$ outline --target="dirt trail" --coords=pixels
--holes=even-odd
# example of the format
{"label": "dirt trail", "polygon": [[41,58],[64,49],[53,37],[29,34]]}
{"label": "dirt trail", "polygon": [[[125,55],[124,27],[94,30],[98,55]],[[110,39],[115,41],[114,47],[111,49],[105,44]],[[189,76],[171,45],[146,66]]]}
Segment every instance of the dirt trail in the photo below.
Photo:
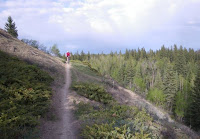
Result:
{"label": "dirt trail", "polygon": [[78,138],[77,133],[77,127],[78,121],[75,120],[75,118],[73,118],[72,111],[71,111],[73,107],[72,108],[73,103],[70,99],[71,93],[69,89],[71,82],[71,75],[70,71],[71,65],[67,64],[66,65],[66,70],[65,85],[58,91],[54,94],[52,102],[54,104],[52,104],[55,110],[56,117],[57,119],[53,121],[44,121],[40,124],[42,125],[41,130],[42,134],[41,138],[44,139],[74,139]]}

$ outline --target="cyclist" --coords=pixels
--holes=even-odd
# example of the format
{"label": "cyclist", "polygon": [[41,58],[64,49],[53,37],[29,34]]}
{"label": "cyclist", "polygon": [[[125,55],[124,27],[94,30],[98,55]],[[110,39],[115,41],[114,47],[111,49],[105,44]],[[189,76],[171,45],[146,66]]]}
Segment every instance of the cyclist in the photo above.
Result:
{"label": "cyclist", "polygon": [[68,50],[66,54],[67,58],[67,62],[69,65],[70,57],[70,52]]}

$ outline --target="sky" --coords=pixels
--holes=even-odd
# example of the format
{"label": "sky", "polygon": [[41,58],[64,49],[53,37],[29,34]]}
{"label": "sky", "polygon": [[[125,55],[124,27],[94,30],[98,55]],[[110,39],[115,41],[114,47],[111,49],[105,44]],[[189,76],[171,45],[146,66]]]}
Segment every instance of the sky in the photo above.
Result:
{"label": "sky", "polygon": [[200,0],[0,0],[0,28],[4,28],[8,16],[11,16],[16,24],[19,36],[17,37],[20,39],[24,38],[37,40],[41,43],[50,48],[53,44],[56,44],[62,53],[69,51],[73,52],[80,51],[96,53],[102,53],[100,52],[108,53],[111,51],[116,51],[130,49],[144,48],[147,50],[151,49],[156,50],[160,49],[162,45],[169,47],[173,46],[175,44],[188,48],[192,48],[196,50],[200,49]]}

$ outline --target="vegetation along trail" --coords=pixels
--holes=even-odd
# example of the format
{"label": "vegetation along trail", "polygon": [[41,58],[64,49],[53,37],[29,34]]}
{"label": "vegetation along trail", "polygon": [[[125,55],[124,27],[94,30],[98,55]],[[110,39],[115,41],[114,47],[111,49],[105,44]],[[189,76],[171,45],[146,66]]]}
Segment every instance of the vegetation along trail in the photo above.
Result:
{"label": "vegetation along trail", "polygon": [[70,71],[71,65],[67,64],[66,65],[65,85],[61,88],[59,92],[56,93],[55,98],[53,98],[55,101],[54,107],[56,108],[58,117],[59,118],[54,121],[50,121],[46,123],[45,124],[43,128],[43,137],[41,138],[48,139],[46,138],[51,139],[66,139],[68,138],[73,139],[77,137],[75,136],[77,131],[75,131],[76,127],[75,128],[77,122],[73,118],[71,110],[72,107],[71,106],[72,104],[70,100],[70,92],[69,88],[71,83],[71,75]]}

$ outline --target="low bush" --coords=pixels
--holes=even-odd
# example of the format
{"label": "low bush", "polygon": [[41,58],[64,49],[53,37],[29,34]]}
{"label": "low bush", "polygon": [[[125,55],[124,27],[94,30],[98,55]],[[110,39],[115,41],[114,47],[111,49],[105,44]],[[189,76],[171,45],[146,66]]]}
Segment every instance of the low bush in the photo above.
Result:
{"label": "low bush", "polygon": [[88,64],[84,63],[83,63],[80,61],[71,61],[72,63],[73,68],[74,68],[78,71],[85,74],[92,76],[97,77],[100,75],[99,72],[98,72],[92,68],[93,67],[88,66],[89,62]]}
{"label": "low bush", "polygon": [[156,88],[152,89],[150,89],[147,95],[147,99],[154,103],[158,106],[164,106],[165,102],[165,96],[162,90],[160,90]]}
{"label": "low bush", "polygon": [[82,135],[85,138],[90,139],[97,138],[114,139],[130,139],[134,137],[133,133],[132,135],[130,128],[125,125],[120,127],[114,127],[114,123],[110,124],[103,124],[99,125],[95,124],[94,125],[90,127],[91,126],[85,126],[87,127],[83,130]]}
{"label": "low bush", "polygon": [[90,69],[91,70],[99,74],[100,75],[101,75],[98,70],[97,70],[91,66],[91,64],[87,61],[86,61],[81,62],[85,65],[87,65]]}
{"label": "low bush", "polygon": [[[102,105],[98,106],[92,106],[92,105],[81,102],[82,103],[76,104],[76,106],[75,115],[82,121],[83,125],[82,133],[81,135],[85,138],[89,139],[96,138],[108,138],[113,139],[117,138],[132,139],[130,138],[139,139],[145,139],[153,137],[156,138],[153,134],[150,128],[151,125],[153,124],[152,119],[145,111],[146,110],[139,110],[138,108],[125,105],[120,105],[116,103],[108,104],[106,107]],[[157,129],[154,128],[155,133]]]}
{"label": "low bush", "polygon": [[139,87],[139,90],[143,92],[144,91],[146,86],[145,83],[142,78],[134,78],[134,82],[137,87]]}
{"label": "low bush", "polygon": [[37,67],[33,65],[29,65],[26,63],[14,57],[11,57],[4,53],[0,51],[0,136],[3,138],[23,138],[27,133],[28,135],[38,123],[38,119],[48,110],[48,106],[50,102],[50,98],[51,94],[50,84],[53,80],[47,73],[41,70]]}
{"label": "low bush", "polygon": [[77,82],[72,84],[72,89],[76,91],[77,91],[77,93],[83,96],[92,100],[94,100],[98,102],[103,102],[101,103],[107,104],[113,101],[112,96],[106,92],[104,88],[103,87],[98,85],[99,84],[89,83],[81,82]]}

